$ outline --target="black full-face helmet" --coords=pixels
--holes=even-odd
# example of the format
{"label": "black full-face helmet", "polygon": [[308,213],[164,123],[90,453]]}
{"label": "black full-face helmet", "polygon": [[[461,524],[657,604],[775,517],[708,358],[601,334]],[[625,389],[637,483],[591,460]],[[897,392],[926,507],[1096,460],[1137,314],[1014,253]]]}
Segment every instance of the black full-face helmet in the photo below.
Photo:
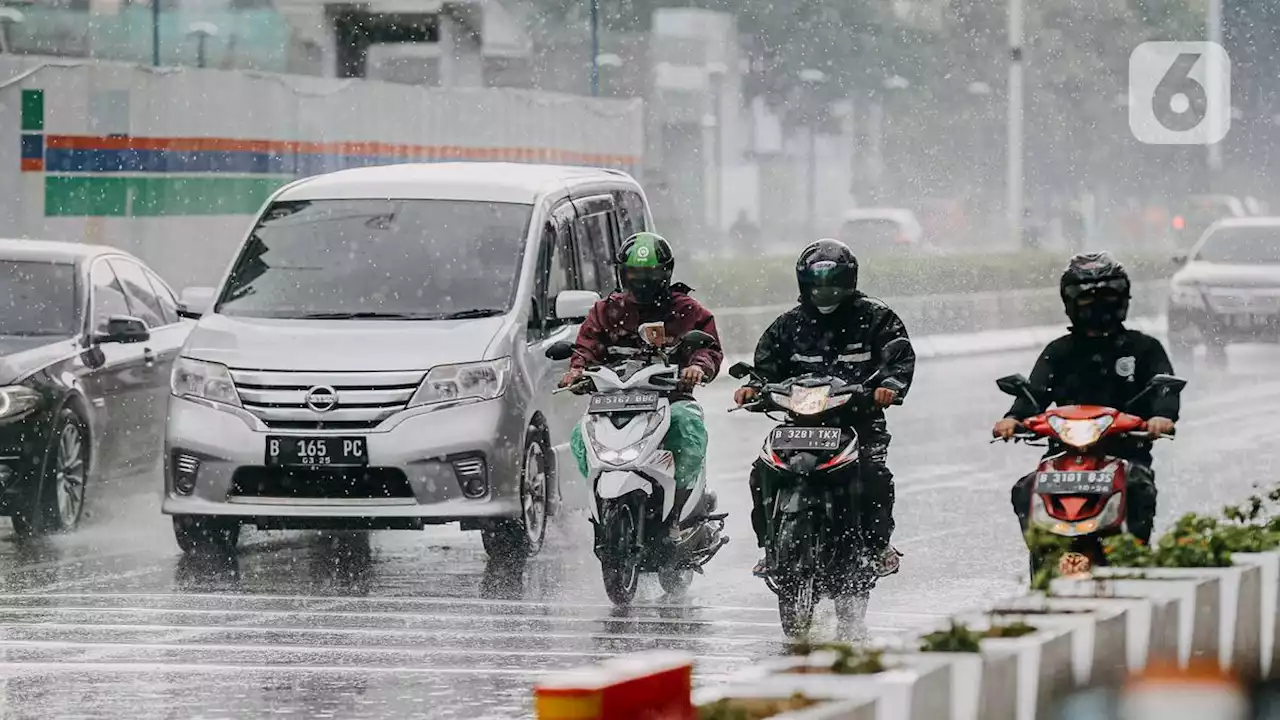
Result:
{"label": "black full-face helmet", "polygon": [[1106,333],[1117,331],[1126,319],[1131,297],[1131,284],[1127,271],[1109,252],[1080,253],[1072,257],[1060,280],[1060,293],[1065,309],[1074,329],[1087,332]]}
{"label": "black full-face helmet", "polygon": [[813,307],[825,314],[834,312],[842,302],[855,295],[857,290],[859,266],[857,258],[848,246],[836,239],[824,238],[811,243],[801,253],[796,264],[796,272],[800,295],[800,302]]}
{"label": "black full-face helmet", "polygon": [[619,284],[622,290],[632,295],[636,302],[643,306],[664,304],[670,297],[670,288],[674,265],[674,255],[670,245],[666,239],[654,233],[640,231],[625,240],[619,250],[616,263]]}

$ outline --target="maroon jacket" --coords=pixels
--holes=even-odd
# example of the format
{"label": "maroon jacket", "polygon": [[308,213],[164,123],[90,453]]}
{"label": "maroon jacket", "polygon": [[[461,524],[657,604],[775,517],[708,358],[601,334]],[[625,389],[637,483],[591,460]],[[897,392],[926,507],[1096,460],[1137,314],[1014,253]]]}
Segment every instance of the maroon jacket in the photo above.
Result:
{"label": "maroon jacket", "polygon": [[603,364],[607,359],[608,346],[638,347],[641,341],[637,329],[641,323],[663,320],[668,338],[674,340],[695,329],[708,333],[716,339],[713,345],[693,353],[689,363],[701,366],[708,382],[717,376],[723,359],[723,354],[713,314],[688,294],[692,289],[682,283],[671,285],[671,299],[668,305],[654,309],[640,307],[626,293],[615,293],[595,303],[580,329],[571,366],[577,368]]}

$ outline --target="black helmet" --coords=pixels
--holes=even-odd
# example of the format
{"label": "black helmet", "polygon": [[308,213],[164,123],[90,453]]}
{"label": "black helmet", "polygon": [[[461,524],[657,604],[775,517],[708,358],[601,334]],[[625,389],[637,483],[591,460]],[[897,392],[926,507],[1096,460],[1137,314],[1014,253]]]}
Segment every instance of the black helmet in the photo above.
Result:
{"label": "black helmet", "polygon": [[1126,319],[1131,297],[1131,283],[1126,270],[1109,252],[1103,252],[1078,254],[1072,257],[1060,280],[1060,293],[1067,314],[1076,330],[1107,332],[1116,330]]}
{"label": "black helmet", "polygon": [[811,243],[801,253],[796,264],[796,272],[800,293],[800,302],[817,308],[820,312],[829,313],[835,310],[841,302],[855,295],[857,290],[859,265],[857,258],[847,245],[835,239],[825,238]]}
{"label": "black helmet", "polygon": [[640,231],[626,239],[619,250],[616,260],[618,281],[622,290],[631,294],[640,305],[653,305],[665,303],[670,295],[670,284],[674,267],[674,255],[670,245],[666,239],[654,233]]}

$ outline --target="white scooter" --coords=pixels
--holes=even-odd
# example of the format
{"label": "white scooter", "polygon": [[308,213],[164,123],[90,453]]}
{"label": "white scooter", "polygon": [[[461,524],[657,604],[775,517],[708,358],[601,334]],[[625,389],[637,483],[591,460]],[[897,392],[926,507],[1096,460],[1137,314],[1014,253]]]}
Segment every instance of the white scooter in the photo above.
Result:
{"label": "white scooter", "polygon": [[[705,466],[690,494],[684,500],[677,520],[672,519],[676,501],[675,465],[672,453],[662,447],[670,425],[670,393],[678,387],[680,366],[671,362],[715,342],[711,335],[693,330],[668,349],[662,322],[641,325],[642,349],[609,347],[610,358],[619,358],[618,362],[587,370],[579,383],[556,391],[590,392],[592,396],[582,425],[588,460],[588,481],[594,492],[588,511],[595,530],[595,552],[600,561],[606,592],[615,604],[626,605],[634,599],[641,572],[657,572],[662,589],[670,595],[683,594],[698,571],[729,541],[723,534],[725,514],[715,514],[715,495],[706,491]],[[562,341],[547,349],[549,359],[568,360],[574,352],[574,344]]]}

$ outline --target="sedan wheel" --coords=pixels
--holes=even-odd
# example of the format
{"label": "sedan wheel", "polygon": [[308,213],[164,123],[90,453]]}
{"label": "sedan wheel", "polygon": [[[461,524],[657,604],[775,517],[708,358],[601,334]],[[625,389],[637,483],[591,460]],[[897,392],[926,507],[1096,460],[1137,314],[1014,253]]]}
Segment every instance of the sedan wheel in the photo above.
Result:
{"label": "sedan wheel", "polygon": [[12,519],[15,530],[20,537],[35,537],[74,530],[80,524],[85,508],[87,483],[89,476],[89,438],[87,425],[72,408],[64,408],[59,413],[42,462],[40,474],[36,482],[31,483],[25,498]]}

